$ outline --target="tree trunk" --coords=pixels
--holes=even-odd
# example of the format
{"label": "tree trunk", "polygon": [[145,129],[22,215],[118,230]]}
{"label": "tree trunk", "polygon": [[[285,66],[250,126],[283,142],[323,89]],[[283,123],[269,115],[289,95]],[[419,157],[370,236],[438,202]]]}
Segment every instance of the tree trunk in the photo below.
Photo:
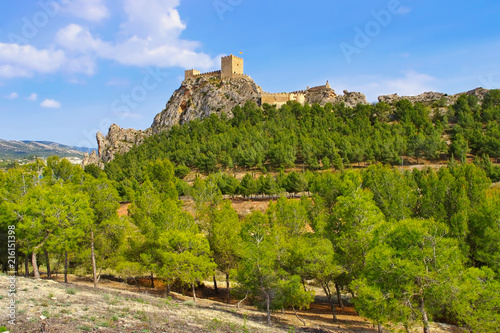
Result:
{"label": "tree trunk", "polygon": [[337,322],[338,318],[337,320],[336,312],[335,303],[334,305],[333,299],[330,298],[330,304],[332,312],[334,322]]}
{"label": "tree trunk", "polygon": [[271,325],[271,321],[270,306],[270,297],[268,293],[266,295],[266,303],[267,317],[267,321],[268,325]]}
{"label": "tree trunk", "polygon": [[92,230],[91,233],[91,255],[93,274],[93,278],[94,288],[97,288],[97,279],[96,264],[94,246],[94,234]]}
{"label": "tree trunk", "polygon": [[307,292],[305,284],[305,281],[302,277],[301,280],[303,286],[304,292]]}
{"label": "tree trunk", "polygon": [[378,331],[378,333],[383,333],[382,326],[380,323],[377,323]]}
{"label": "tree trunk", "polygon": [[154,275],[152,271],[151,273],[151,277],[150,275],[151,283],[151,288],[155,289],[153,288],[155,288],[154,279]]}
{"label": "tree trunk", "polygon": [[29,275],[29,257],[26,253],[25,258],[25,262],[24,260],[25,268],[25,277],[27,278]]}
{"label": "tree trunk", "polygon": [[241,300],[238,302],[237,307],[239,309],[241,304],[245,301],[248,296],[248,291],[247,289],[245,297]]}
{"label": "tree trunk", "polygon": [[67,277],[68,267],[68,253],[69,252],[65,251],[65,255],[64,270],[64,283],[68,283]]}
{"label": "tree trunk", "polygon": [[424,333],[428,333],[430,332],[429,328],[429,324],[428,317],[426,312],[425,307],[423,296],[422,296],[419,303],[420,303],[419,305],[422,316],[423,326],[423,331]]}
{"label": "tree trunk", "polygon": [[217,286],[217,282],[215,274],[214,273],[213,278],[214,288],[215,294],[219,294],[219,291]]}
{"label": "tree trunk", "polygon": [[230,288],[229,273],[226,273],[226,278],[227,294],[227,304],[230,304]]}
{"label": "tree trunk", "polygon": [[140,284],[139,283],[136,278],[137,277],[133,277],[134,282],[135,282],[138,287],[139,292],[141,292]]}
{"label": "tree trunk", "polygon": [[195,286],[195,282],[193,280],[192,285],[193,299],[195,303],[197,301],[196,298]]}
{"label": "tree trunk", "polygon": [[333,319],[336,323],[337,319],[335,305],[333,301],[330,289],[328,286],[328,284],[322,283],[322,286],[329,302],[331,307],[333,318]]}
{"label": "tree trunk", "polygon": [[343,302],[341,296],[340,287],[337,282],[336,284],[335,282],[335,285],[337,296],[338,303],[340,308],[344,308]]}
{"label": "tree trunk", "polygon": [[47,250],[44,250],[45,258],[46,262],[47,274],[47,278],[51,279],[50,263],[49,258],[49,254]]}
{"label": "tree trunk", "polygon": [[292,308],[297,319],[301,321],[304,327],[305,325],[306,327],[306,325],[305,321],[300,318],[297,313],[294,307],[292,307]]}
{"label": "tree trunk", "polygon": [[40,274],[38,268],[36,255],[36,251],[34,250],[32,253],[32,263],[34,274],[34,278],[36,279],[40,279]]}
{"label": "tree trunk", "polygon": [[168,281],[167,284],[167,295],[170,295],[170,281]]}

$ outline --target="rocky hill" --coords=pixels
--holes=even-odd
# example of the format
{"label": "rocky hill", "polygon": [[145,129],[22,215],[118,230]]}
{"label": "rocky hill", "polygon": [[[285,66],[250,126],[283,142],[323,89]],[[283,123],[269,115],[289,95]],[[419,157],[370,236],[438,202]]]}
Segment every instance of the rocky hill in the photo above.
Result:
{"label": "rocky hill", "polygon": [[82,158],[85,153],[75,147],[64,145],[58,143],[46,141],[13,141],[0,139],[0,159],[8,160],[11,159],[20,159],[29,158],[34,156],[39,157],[46,157],[55,155],[61,157],[77,157]]}
{"label": "rocky hill", "polygon": [[[144,131],[132,129],[123,129],[114,123],[105,137],[101,132],[97,132],[98,153],[85,154],[83,165],[94,164],[103,166],[103,163],[111,161],[115,154],[127,152],[133,145],[141,143],[146,137],[169,129],[176,124],[181,125],[194,119],[200,119],[213,114],[225,114],[228,118],[232,118],[232,110],[236,105],[243,106],[248,100],[260,106],[263,92],[262,88],[254,82],[254,80],[247,76],[227,78],[201,76],[194,78],[186,78],[170,98],[164,110],[156,115],[151,127]],[[317,103],[323,105],[327,103],[344,103],[348,106],[354,106],[359,103],[367,104],[366,97],[362,93],[344,91],[344,95],[336,95],[333,89],[323,89],[316,91],[308,91],[305,95],[305,102],[310,104]]]}
{"label": "rocky hill", "polygon": [[[225,114],[228,118],[232,118],[232,109],[237,105],[242,106],[249,100],[261,106],[264,92],[249,76],[245,76],[229,78],[222,78],[216,75],[212,76],[201,75],[197,77],[187,77],[173,94],[166,105],[165,109],[156,115],[151,127],[144,131],[132,129],[123,129],[114,123],[105,137],[101,132],[97,132],[98,153],[85,154],[83,165],[96,164],[102,167],[104,163],[111,161],[116,153],[126,153],[133,145],[140,144],[147,137],[169,129],[176,124],[181,125],[194,119],[200,119],[213,114]],[[349,92],[344,90],[343,95],[336,95],[334,90],[329,87],[328,82],[326,86],[317,87],[303,91],[304,95],[303,102],[310,104],[317,103],[321,105],[328,103],[336,104],[343,103],[350,108],[360,104],[368,104],[364,94],[357,92]],[[396,94],[379,96],[378,100],[392,105],[402,99],[407,99],[413,102],[419,102],[429,106],[438,102],[439,106],[449,105],[454,103],[462,93],[451,95],[433,92],[427,92],[417,96],[400,96]],[[477,96],[481,101],[489,90],[478,88],[464,93]]]}
{"label": "rocky hill", "polygon": [[262,93],[262,88],[255,83],[251,78],[247,77],[224,79],[213,77],[199,77],[198,79],[190,78],[184,81],[179,89],[175,91],[163,111],[156,116],[151,127],[153,133],[157,133],[170,128],[175,124],[182,124],[191,120],[206,117],[213,113],[220,115],[224,113],[230,118],[232,117],[232,109],[237,105],[243,105],[248,101],[252,101],[258,104]]}
{"label": "rocky hill", "polygon": [[419,95],[413,96],[398,96],[398,94],[384,95],[378,97],[378,102],[384,102],[389,104],[393,104],[401,100],[406,99],[414,103],[421,103],[425,105],[430,105],[436,102],[441,102],[445,105],[450,105],[456,102],[460,96],[464,94],[469,95],[473,95],[479,98],[480,101],[482,101],[489,90],[482,88],[478,88],[465,92],[452,95],[435,92],[426,92]]}

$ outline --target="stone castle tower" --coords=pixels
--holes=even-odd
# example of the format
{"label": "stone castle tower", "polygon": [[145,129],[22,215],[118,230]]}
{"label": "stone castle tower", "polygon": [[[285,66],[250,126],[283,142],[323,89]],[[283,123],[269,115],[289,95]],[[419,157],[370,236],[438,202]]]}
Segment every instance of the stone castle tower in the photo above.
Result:
{"label": "stone castle tower", "polygon": [[234,74],[240,74],[240,75],[244,74],[243,67],[243,59],[238,57],[234,56],[231,54],[230,56],[222,57],[221,60],[221,77],[224,78],[231,78],[235,76]]}

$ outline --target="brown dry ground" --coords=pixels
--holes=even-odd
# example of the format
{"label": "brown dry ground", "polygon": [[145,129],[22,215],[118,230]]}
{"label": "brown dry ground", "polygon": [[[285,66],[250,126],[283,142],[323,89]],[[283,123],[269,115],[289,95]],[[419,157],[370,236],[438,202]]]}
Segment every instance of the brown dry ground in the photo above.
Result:
{"label": "brown dry ground", "polygon": [[[189,292],[185,295],[173,292],[170,298],[165,298],[164,286],[160,281],[156,281],[156,289],[134,286],[121,282],[102,280],[97,290],[93,288],[90,278],[69,275],[69,284],[62,283],[63,278],[60,274],[52,280],[17,277],[16,316],[16,326],[5,325],[9,298],[4,291],[0,300],[0,322],[12,332],[41,332],[41,326],[46,327],[46,332],[225,332],[345,332],[370,333],[376,331],[368,321],[357,315],[353,307],[337,308],[339,322],[333,322],[330,309],[319,289],[309,286],[317,292],[316,300],[311,306],[310,310],[297,311],[299,316],[307,323],[305,327],[289,309],[284,314],[277,312],[272,315],[272,325],[267,326],[265,314],[247,303],[238,309],[236,299],[230,305],[223,302],[225,289],[219,288],[220,294],[216,295],[210,281],[197,290],[198,300],[195,304]],[[460,332],[456,328],[434,323],[432,332]],[[0,289],[5,291],[7,287],[7,275],[0,275]],[[144,286],[150,282],[145,278],[140,281]],[[421,332],[422,328],[416,328],[414,332]]]}

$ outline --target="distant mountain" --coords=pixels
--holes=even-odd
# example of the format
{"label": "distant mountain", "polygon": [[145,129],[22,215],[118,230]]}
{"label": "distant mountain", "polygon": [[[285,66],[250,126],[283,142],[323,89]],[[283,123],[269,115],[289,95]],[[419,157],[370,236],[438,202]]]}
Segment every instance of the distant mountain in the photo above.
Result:
{"label": "distant mountain", "polygon": [[47,157],[55,155],[61,157],[75,157],[82,158],[85,152],[91,152],[93,149],[78,147],[74,147],[53,142],[47,141],[24,141],[4,140],[0,139],[0,159],[20,159],[29,158],[34,156],[39,157]]}
{"label": "distant mountain", "polygon": [[90,154],[91,152],[95,150],[96,151],[99,149],[95,148],[81,147],[73,146],[72,148],[79,151],[84,153],[88,153]]}

